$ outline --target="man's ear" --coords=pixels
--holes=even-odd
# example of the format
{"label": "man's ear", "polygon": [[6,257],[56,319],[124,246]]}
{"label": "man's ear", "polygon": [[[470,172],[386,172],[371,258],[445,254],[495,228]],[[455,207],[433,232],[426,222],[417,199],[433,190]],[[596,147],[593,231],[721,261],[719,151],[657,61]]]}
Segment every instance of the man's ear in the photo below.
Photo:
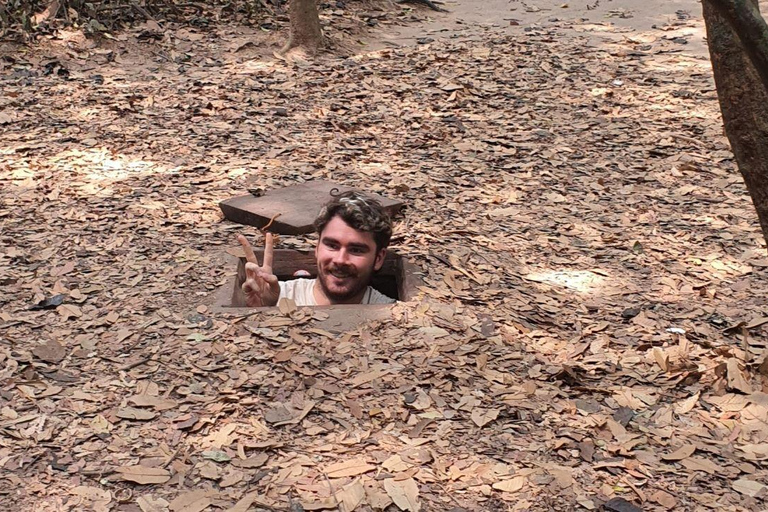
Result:
{"label": "man's ear", "polygon": [[374,270],[376,271],[380,270],[383,265],[386,255],[387,251],[386,248],[382,248],[377,254],[374,263]]}

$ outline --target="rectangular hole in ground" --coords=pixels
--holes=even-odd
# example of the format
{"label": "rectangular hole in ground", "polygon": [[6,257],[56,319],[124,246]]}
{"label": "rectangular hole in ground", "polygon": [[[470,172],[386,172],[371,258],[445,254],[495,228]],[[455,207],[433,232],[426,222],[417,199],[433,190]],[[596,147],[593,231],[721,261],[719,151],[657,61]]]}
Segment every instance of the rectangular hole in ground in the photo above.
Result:
{"label": "rectangular hole in ground", "polygon": [[[383,294],[400,301],[407,301],[415,296],[420,281],[417,275],[417,267],[397,252],[388,251],[385,261],[381,269],[372,277],[371,286]],[[280,281],[285,281],[302,277],[315,278],[317,274],[316,260],[313,252],[308,252],[285,249],[274,249],[273,271]],[[231,297],[227,304],[218,304],[225,307],[245,307],[245,299],[242,289],[242,285],[245,280],[245,257],[240,257],[238,263],[237,275],[232,285],[231,292]],[[254,251],[260,263],[263,261],[263,249]],[[295,277],[295,273],[302,270],[307,272],[311,275]]]}

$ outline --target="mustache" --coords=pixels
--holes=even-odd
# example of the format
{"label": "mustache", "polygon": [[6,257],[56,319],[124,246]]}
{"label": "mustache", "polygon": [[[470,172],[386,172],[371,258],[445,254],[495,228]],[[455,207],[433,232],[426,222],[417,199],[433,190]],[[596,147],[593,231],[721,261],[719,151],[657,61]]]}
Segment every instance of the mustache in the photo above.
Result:
{"label": "mustache", "polygon": [[348,277],[354,277],[358,274],[353,266],[341,265],[337,265],[333,264],[327,267],[327,273],[337,274],[341,276]]}

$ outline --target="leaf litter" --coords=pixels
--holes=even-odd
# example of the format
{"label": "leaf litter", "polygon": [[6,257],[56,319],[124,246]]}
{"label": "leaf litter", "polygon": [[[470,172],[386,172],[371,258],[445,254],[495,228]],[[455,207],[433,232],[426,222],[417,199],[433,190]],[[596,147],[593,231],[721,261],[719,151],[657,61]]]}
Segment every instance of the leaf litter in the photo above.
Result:
{"label": "leaf litter", "polygon": [[[207,510],[572,510],[760,509],[766,497],[768,413],[764,272],[768,264],[755,215],[723,136],[707,62],[664,50],[635,52],[631,40],[596,45],[576,36],[559,37],[557,25],[508,34],[487,30],[479,37],[429,43],[291,67],[242,52],[220,53],[220,41],[240,50],[239,38],[222,29],[210,42],[203,31],[177,33],[195,43],[195,60],[180,59],[158,41],[156,61],[140,67],[129,50],[90,69],[75,51],[68,61],[69,78],[42,74],[35,52],[2,61],[4,89],[0,185],[0,280],[4,289],[0,319],[0,504],[46,510],[202,511]],[[216,202],[256,186],[277,187],[312,178],[332,179],[407,200],[409,210],[397,222],[395,244],[424,270],[420,299],[395,306],[391,317],[335,334],[318,326],[324,314],[293,306],[244,318],[200,307],[235,271],[221,256],[245,228],[223,223]],[[284,247],[311,248],[311,237],[282,237]]]}

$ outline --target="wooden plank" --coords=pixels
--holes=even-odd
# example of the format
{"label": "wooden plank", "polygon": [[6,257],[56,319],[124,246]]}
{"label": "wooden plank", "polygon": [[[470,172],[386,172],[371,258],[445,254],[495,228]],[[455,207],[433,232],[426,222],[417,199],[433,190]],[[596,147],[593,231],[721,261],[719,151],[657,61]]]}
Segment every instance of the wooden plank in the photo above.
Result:
{"label": "wooden plank", "polygon": [[[224,216],[231,221],[260,228],[264,227],[276,214],[280,214],[268,229],[272,232],[293,235],[314,232],[313,222],[323,205],[331,199],[330,191],[336,187],[340,192],[356,189],[326,181],[318,180],[269,191],[259,198],[249,194],[236,197],[223,201],[219,204]],[[366,195],[379,201],[387,212],[393,215],[405,205],[401,202],[372,193],[365,192]]]}

